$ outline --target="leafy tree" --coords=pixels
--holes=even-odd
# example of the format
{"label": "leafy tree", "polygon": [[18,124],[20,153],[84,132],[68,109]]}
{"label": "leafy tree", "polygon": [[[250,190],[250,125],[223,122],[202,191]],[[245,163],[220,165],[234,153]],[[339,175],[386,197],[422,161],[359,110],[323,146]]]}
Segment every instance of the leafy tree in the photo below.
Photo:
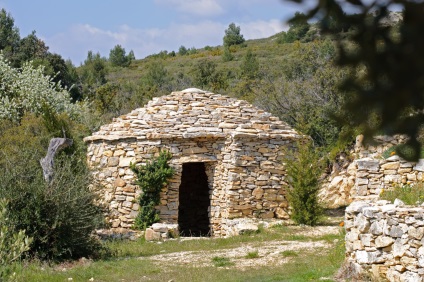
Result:
{"label": "leafy tree", "polygon": [[225,35],[223,38],[223,43],[225,47],[228,47],[234,45],[239,45],[245,42],[245,40],[243,36],[240,32],[240,27],[235,25],[234,23],[231,23],[228,28],[228,29],[225,30]]}
{"label": "leafy tree", "polygon": [[286,33],[282,33],[282,38],[279,40],[283,43],[292,43],[298,40],[302,40],[310,29],[310,25],[307,21],[307,20],[306,16],[302,13],[298,12],[296,12],[294,17],[289,23],[289,29]]}
{"label": "leafy tree", "polygon": [[137,60],[136,59],[134,53],[134,51],[132,50],[128,53],[127,58],[130,62]]}
{"label": "leafy tree", "polygon": [[106,59],[101,57],[99,53],[94,54],[92,51],[89,51],[87,55],[87,59],[85,60],[83,65],[78,69],[79,75],[82,85],[83,97],[90,97],[94,96],[96,88],[106,83],[107,82],[106,75],[108,72],[106,65]]}
{"label": "leafy tree", "polygon": [[48,53],[48,48],[43,41],[36,36],[36,32],[34,30],[31,34],[21,39],[19,43],[19,46],[13,57],[14,67],[18,67],[25,62],[35,59],[45,59]]}
{"label": "leafy tree", "polygon": [[2,75],[0,79],[0,119],[7,119],[15,121],[19,121],[23,114],[29,112],[39,115],[43,113],[45,108],[53,109],[56,113],[66,112],[76,118],[79,116],[79,106],[71,103],[69,92],[60,85],[53,82],[51,78],[43,74],[43,68],[33,68],[31,64],[25,63],[20,71],[11,67],[1,53],[0,55],[0,72]]}
{"label": "leafy tree", "polygon": [[126,67],[129,66],[135,53],[131,53],[131,57],[129,54],[127,57],[125,49],[118,44],[114,48],[110,50],[109,59],[110,63],[114,66]]}
{"label": "leafy tree", "polygon": [[7,13],[5,9],[1,9],[0,14],[0,48],[3,52],[3,55],[10,59],[16,51],[19,45],[20,38],[19,29],[14,26],[14,20],[10,13]]}
{"label": "leafy tree", "polygon": [[178,54],[179,52],[179,55],[183,56],[187,54],[188,52],[187,48],[184,46],[180,46],[179,49]]}
{"label": "leafy tree", "polygon": [[[343,88],[353,94],[343,108],[352,113],[351,123],[362,127],[365,136],[369,138],[376,133],[390,134],[407,134],[410,138],[404,147],[412,148],[414,152],[412,159],[418,160],[421,145],[418,139],[420,129],[424,121],[424,84],[422,78],[424,74],[424,53],[424,40],[422,36],[424,29],[424,3],[420,1],[393,1],[375,1],[349,1],[355,8],[357,14],[348,14],[344,3],[333,1],[316,1],[316,4],[307,15],[310,18],[318,18],[322,32],[333,34],[339,31],[345,23],[352,28],[347,38],[353,44],[347,44],[339,38],[338,47],[339,55],[336,63],[341,66],[348,66],[355,70],[344,81]],[[394,5],[403,9],[403,20],[396,25],[386,25],[390,12],[389,8]],[[403,156],[401,149],[398,153]],[[333,20],[333,24],[326,24]],[[361,76],[357,75],[360,70]]]}

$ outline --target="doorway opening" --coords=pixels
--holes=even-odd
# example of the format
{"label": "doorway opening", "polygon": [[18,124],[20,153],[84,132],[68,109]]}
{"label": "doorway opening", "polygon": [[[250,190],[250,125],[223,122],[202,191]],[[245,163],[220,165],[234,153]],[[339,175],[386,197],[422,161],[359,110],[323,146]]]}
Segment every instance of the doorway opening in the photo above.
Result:
{"label": "doorway opening", "polygon": [[210,203],[208,181],[205,168],[205,163],[199,162],[192,163],[183,163],[181,182],[179,189],[179,201],[178,222],[181,236],[209,236],[210,234],[209,209]]}

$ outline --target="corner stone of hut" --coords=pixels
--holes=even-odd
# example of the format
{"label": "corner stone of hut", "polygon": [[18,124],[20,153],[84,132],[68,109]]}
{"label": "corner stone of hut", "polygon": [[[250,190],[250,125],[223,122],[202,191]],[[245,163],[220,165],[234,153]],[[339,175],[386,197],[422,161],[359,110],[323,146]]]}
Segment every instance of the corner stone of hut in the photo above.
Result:
{"label": "corner stone of hut", "polygon": [[305,138],[276,117],[244,101],[193,88],[152,99],[147,105],[115,119],[109,124],[102,126],[99,131],[84,139],[88,146],[87,160],[94,177],[93,186],[99,187],[99,203],[105,208],[107,221],[112,229],[129,229],[133,226],[139,207],[137,199],[141,192],[135,183],[135,176],[129,167],[130,163],[143,164],[162,150],[169,150],[172,154],[171,165],[176,172],[170,180],[170,184],[162,189],[160,204],[157,208],[162,223],[177,225],[180,233],[187,235],[210,235],[220,237],[232,235],[234,227],[237,223],[245,223],[244,219],[289,219],[288,204],[286,197],[285,169],[283,164],[284,148],[290,149],[295,146],[296,140]]}

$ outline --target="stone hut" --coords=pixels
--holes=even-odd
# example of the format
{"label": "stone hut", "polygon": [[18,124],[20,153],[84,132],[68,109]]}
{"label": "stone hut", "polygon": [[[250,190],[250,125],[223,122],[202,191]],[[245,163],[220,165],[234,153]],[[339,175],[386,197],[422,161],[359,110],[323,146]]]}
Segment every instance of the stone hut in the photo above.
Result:
{"label": "stone hut", "polygon": [[141,192],[134,183],[134,175],[129,167],[130,163],[143,164],[161,150],[169,150],[173,156],[170,163],[176,171],[169,184],[161,193],[161,202],[158,208],[162,223],[177,224],[182,234],[224,236],[231,235],[235,225],[257,220],[274,218],[289,219],[286,192],[285,170],[283,164],[284,150],[293,148],[297,139],[304,138],[286,124],[270,114],[244,101],[196,89],[191,88],[151,100],[146,106],[114,119],[112,123],[102,126],[99,131],[84,139],[88,144],[88,162],[93,172],[95,180],[100,188],[101,202],[107,210],[107,220],[113,229],[131,228],[138,211],[137,197]]}

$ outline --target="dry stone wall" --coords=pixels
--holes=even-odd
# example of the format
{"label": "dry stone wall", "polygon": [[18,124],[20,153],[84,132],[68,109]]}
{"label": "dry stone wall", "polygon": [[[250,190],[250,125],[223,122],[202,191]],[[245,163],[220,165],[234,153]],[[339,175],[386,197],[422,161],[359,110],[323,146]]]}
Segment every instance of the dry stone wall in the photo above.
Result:
{"label": "dry stone wall", "polygon": [[374,203],[367,201],[358,201],[351,204],[346,210],[345,219],[346,237],[346,250],[347,262],[358,277],[366,273],[376,278],[391,281],[408,281],[415,282],[424,281],[424,207],[405,207],[402,202],[398,201],[391,205],[388,201],[381,200]]}
{"label": "dry stone wall", "polygon": [[423,180],[424,164],[424,160],[421,160],[417,163],[406,161],[396,155],[390,157],[386,159],[382,156],[385,151],[394,146],[405,143],[406,137],[398,135],[393,137],[383,136],[379,136],[375,137],[376,144],[364,146],[362,142],[363,136],[358,136],[354,147],[351,151],[349,156],[345,155],[340,156],[337,162],[333,166],[333,170],[323,185],[320,194],[321,199],[330,207],[346,206],[356,199],[373,198],[377,198],[383,189],[391,189],[395,185],[411,183]]}
{"label": "dry stone wall", "polygon": [[116,119],[85,140],[88,144],[87,160],[94,174],[95,184],[99,189],[99,202],[106,208],[105,216],[113,229],[131,228],[139,209],[137,199],[141,192],[135,184],[134,174],[129,167],[131,163],[142,165],[162,150],[169,150],[173,156],[170,162],[176,173],[170,180],[169,185],[162,190],[160,205],[156,207],[160,213],[161,222],[169,224],[178,224],[179,190],[184,163],[200,162],[205,164],[205,171],[207,176],[210,202],[208,210],[211,234],[215,236],[226,236],[234,232],[234,219],[240,218],[263,219],[288,219],[288,206],[286,195],[285,169],[283,165],[284,149],[293,149],[296,140],[306,138],[298,134],[279,119],[243,101],[195,89],[188,90],[153,99],[144,107]]}

